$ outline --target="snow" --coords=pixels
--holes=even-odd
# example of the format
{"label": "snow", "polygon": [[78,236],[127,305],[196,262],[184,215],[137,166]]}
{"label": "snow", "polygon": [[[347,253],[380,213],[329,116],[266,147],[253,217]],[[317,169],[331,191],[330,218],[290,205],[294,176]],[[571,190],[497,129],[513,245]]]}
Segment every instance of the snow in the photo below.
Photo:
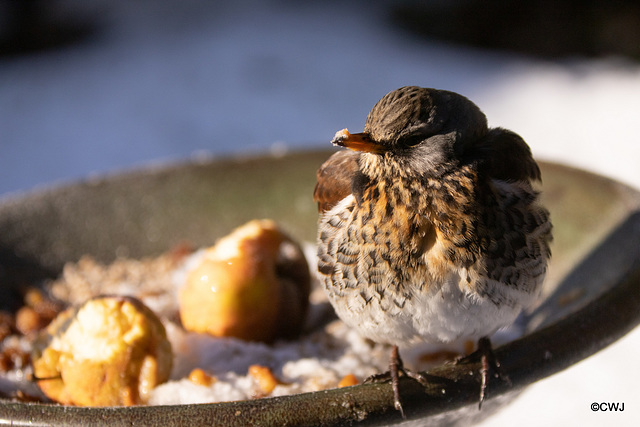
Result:
{"label": "snow", "polygon": [[[388,26],[384,2],[300,2],[243,0],[232,2],[149,0],[130,1],[99,1],[60,0],[58,16],[77,16],[97,25],[95,34],[80,43],[58,50],[0,59],[0,196],[96,174],[159,161],[173,161],[207,153],[216,155],[287,148],[321,147],[340,129],[361,130],[370,107],[388,91],[407,84],[454,90],[470,98],[484,110],[491,125],[510,128],[523,136],[538,158],[549,159],[591,170],[640,188],[640,119],[640,66],[620,58],[587,59],[573,58],[551,62],[513,54],[491,52],[413,38]],[[638,425],[640,397],[633,385],[640,383],[640,371],[627,371],[626,365],[640,356],[640,328],[612,346],[566,371],[531,386],[507,409],[486,421],[484,425],[597,425],[611,421],[619,425]],[[589,405],[594,401],[625,402],[624,413],[593,413]]]}

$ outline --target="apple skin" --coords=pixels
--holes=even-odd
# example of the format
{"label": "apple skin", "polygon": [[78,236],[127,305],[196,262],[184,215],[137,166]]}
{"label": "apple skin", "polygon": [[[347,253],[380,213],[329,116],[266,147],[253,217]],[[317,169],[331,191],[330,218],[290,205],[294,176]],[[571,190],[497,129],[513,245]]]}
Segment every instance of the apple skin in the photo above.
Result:
{"label": "apple skin", "polygon": [[300,246],[287,235],[272,220],[253,220],[231,232],[206,251],[200,264],[190,271],[185,284],[179,293],[180,317],[185,329],[218,337],[234,337],[249,341],[271,342],[279,338],[292,339],[299,335],[305,320],[310,289],[310,274],[308,265]]}

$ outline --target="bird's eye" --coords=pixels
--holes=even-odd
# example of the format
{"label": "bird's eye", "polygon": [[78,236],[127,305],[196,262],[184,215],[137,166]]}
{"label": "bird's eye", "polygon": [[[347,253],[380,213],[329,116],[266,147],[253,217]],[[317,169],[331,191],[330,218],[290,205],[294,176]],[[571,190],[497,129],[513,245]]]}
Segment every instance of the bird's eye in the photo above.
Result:
{"label": "bird's eye", "polygon": [[415,135],[407,135],[399,138],[398,140],[398,144],[402,146],[407,148],[415,146],[419,144],[425,139],[424,135],[417,135],[413,134]]}

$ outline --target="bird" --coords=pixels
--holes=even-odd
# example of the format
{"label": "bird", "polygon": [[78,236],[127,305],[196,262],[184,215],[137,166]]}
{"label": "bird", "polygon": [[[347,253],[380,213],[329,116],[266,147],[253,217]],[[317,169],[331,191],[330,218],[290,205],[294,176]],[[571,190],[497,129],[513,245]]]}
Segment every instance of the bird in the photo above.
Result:
{"label": "bird", "polygon": [[363,132],[338,131],[331,143],[348,149],[335,152],[317,171],[313,196],[319,211],[317,242],[318,273],[326,294],[338,317],[369,340],[392,346],[388,376],[393,386],[395,408],[405,417],[399,393],[399,376],[404,373],[422,382],[425,378],[404,368],[398,349],[420,342],[445,343],[463,338],[478,340],[478,348],[482,351],[480,408],[485,397],[490,363],[500,367],[493,357],[490,336],[498,330],[512,324],[520,313],[533,305],[539,298],[551,253],[552,229],[549,212],[540,202],[541,173],[528,145],[517,133],[500,127],[490,128],[485,115],[476,104],[456,92],[415,86],[405,86],[387,93],[376,103],[367,116]]}

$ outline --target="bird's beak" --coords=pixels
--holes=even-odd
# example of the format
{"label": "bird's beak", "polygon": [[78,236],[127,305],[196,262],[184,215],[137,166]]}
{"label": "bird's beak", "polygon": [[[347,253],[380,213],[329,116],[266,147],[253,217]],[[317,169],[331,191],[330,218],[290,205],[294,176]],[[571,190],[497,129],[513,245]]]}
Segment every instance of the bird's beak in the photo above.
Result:
{"label": "bird's beak", "polygon": [[348,148],[355,151],[360,151],[374,153],[380,153],[385,151],[385,147],[371,139],[367,132],[350,134],[347,129],[344,129],[337,132],[331,142],[336,145]]}

